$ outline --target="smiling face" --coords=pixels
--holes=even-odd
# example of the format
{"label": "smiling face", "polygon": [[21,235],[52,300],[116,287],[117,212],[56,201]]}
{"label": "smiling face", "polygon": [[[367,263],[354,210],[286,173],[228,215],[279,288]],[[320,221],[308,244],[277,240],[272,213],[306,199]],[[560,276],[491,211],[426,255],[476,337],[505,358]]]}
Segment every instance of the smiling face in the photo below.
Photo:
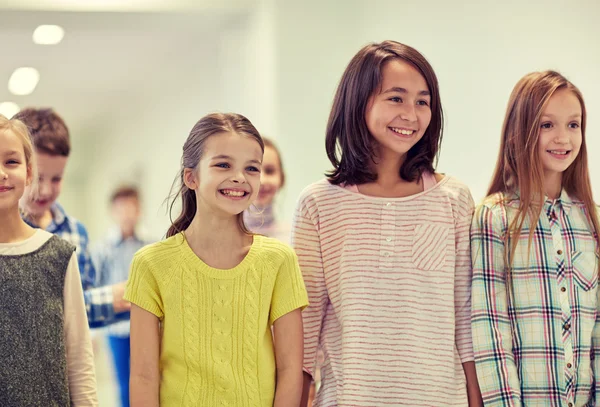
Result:
{"label": "smiling face", "polygon": [[379,146],[379,153],[383,158],[389,155],[403,157],[424,135],[431,120],[431,100],[430,93],[425,79],[417,69],[410,64],[400,59],[393,59],[385,64],[382,71],[382,80],[380,90],[372,95],[368,103],[365,117],[368,130]]}
{"label": "smiling face", "polygon": [[254,139],[246,135],[234,133],[219,133],[207,139],[205,143],[200,161],[195,169],[188,168],[184,169],[184,180],[188,188],[196,191],[198,210],[204,210],[222,215],[237,215],[246,210],[256,198],[260,187],[260,176],[263,152],[259,143]]}
{"label": "smiling face", "polygon": [[266,145],[265,148],[262,165],[260,190],[256,202],[255,202],[257,206],[263,208],[271,204],[283,184],[283,171],[280,158],[275,148]]}
{"label": "smiling face", "polygon": [[27,161],[23,143],[19,137],[10,130],[0,131],[0,212],[18,210],[19,201],[24,193],[26,186],[30,184],[32,180],[32,174],[31,165]]}
{"label": "smiling face", "polygon": [[581,148],[582,140],[581,122],[582,118],[582,109],[579,100],[573,92],[568,89],[560,89],[553,94],[542,114],[540,122],[540,130],[538,142],[538,152],[544,171],[544,177],[546,181],[560,182],[563,173],[575,160]]}
{"label": "smiling face", "polygon": [[38,173],[38,180],[37,185],[28,187],[25,192],[21,204],[25,212],[35,217],[39,217],[48,212],[61,193],[63,176],[68,159],[68,157],[59,155],[52,155],[38,152],[36,156],[36,161]]}

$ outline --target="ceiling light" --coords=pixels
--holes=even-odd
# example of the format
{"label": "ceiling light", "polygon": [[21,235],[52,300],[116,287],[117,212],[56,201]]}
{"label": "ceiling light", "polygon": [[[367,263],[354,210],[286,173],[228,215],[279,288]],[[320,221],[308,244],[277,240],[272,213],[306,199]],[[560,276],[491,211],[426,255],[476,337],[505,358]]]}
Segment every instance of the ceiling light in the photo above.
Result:
{"label": "ceiling light", "polygon": [[15,95],[28,95],[32,93],[36,87],[39,81],[40,76],[38,71],[34,68],[30,67],[22,67],[16,69],[11,76],[8,83],[8,87],[9,91]]}
{"label": "ceiling light", "polygon": [[18,105],[16,103],[12,102],[3,102],[1,103],[0,104],[0,114],[5,116],[5,117],[9,119],[13,117],[20,109]]}
{"label": "ceiling light", "polygon": [[33,34],[33,42],[37,44],[44,45],[52,45],[60,43],[64,36],[64,29],[57,25],[39,25],[35,30]]}

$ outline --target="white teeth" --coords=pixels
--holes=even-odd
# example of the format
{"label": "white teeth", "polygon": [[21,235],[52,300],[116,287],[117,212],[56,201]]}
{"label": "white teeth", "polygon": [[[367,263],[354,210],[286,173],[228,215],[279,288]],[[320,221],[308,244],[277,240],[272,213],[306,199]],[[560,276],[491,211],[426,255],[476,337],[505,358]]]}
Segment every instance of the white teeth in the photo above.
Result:
{"label": "white teeth", "polygon": [[560,155],[565,155],[569,152],[565,151],[558,151],[550,150],[550,153]]}
{"label": "white teeth", "polygon": [[236,197],[240,197],[244,196],[245,193],[242,191],[223,190],[222,190],[221,192],[225,195],[230,196]]}
{"label": "white teeth", "polygon": [[408,130],[396,128],[389,128],[396,133],[404,135],[412,135],[414,132],[414,130]]}

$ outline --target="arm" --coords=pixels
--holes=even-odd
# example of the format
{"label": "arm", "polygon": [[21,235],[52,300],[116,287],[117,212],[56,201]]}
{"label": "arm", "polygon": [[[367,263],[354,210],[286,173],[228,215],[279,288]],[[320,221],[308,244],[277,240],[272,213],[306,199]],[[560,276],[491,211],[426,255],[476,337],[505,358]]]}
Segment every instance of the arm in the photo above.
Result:
{"label": "arm", "polygon": [[302,390],[302,375],[303,344],[302,315],[300,309],[297,309],[276,320],[274,324],[274,340],[277,371],[276,387],[274,407],[295,407],[299,406]]}
{"label": "arm", "polygon": [[130,398],[132,407],[159,407],[159,391],[160,383],[159,360],[160,339],[159,320],[157,316],[133,304],[131,315],[131,362],[130,385]]}
{"label": "arm", "polygon": [[129,316],[126,312],[130,310],[131,305],[124,298],[124,293],[127,282],[123,282],[114,285],[88,289],[84,293],[85,304],[90,328],[96,328],[103,327],[122,320],[126,320]]}
{"label": "arm", "polygon": [[505,261],[505,247],[503,235],[503,220],[499,215],[495,215],[487,206],[479,206],[476,211],[472,222],[471,237],[473,268],[472,299],[472,319],[473,343],[477,375],[485,406],[518,407],[522,406],[519,378],[512,350],[512,336],[511,325],[508,313]]}
{"label": "arm", "polygon": [[329,298],[326,285],[323,266],[318,228],[318,215],[316,204],[305,196],[301,198],[295,214],[292,232],[292,244],[297,254],[309,299],[309,305],[303,312],[304,332],[303,391],[301,406],[305,407],[308,402],[308,395],[311,383],[313,378],[317,352],[320,342],[322,324],[329,302]]}
{"label": "arm", "polygon": [[464,362],[463,365],[463,369],[465,374],[467,386],[467,391],[469,407],[483,407],[483,402],[478,382],[476,371],[475,362]]}
{"label": "arm", "polygon": [[302,394],[301,402],[300,406],[303,407],[308,407],[309,405],[310,390],[312,382],[313,382],[312,377],[311,375],[305,372],[303,372]]}
{"label": "arm", "polygon": [[455,218],[456,238],[455,273],[454,299],[456,327],[455,326],[456,345],[464,370],[470,407],[478,407],[483,405],[476,375],[473,352],[471,321],[471,295],[472,273],[470,234],[470,228],[473,217],[474,203],[470,193],[466,193],[456,212]]}
{"label": "arm", "polygon": [[94,286],[98,288],[91,288],[85,291],[84,295],[88,317],[89,324],[91,328],[98,328],[106,326],[119,321],[128,319],[128,314],[121,314],[130,311],[130,304],[123,299],[125,290],[126,282],[119,283],[114,285],[107,285],[107,280],[109,273],[108,247],[105,243],[95,247],[91,252],[91,263],[95,270],[95,279]]}
{"label": "arm", "polygon": [[88,233],[84,225],[78,222],[77,221],[76,227],[79,241],[77,243],[73,242],[79,249],[77,253],[78,257],[79,269],[83,290],[86,290],[94,286],[96,282],[96,269],[94,265],[90,251]]}
{"label": "arm", "polygon": [[75,254],[73,254],[66,273],[64,287],[64,328],[68,381],[72,407],[93,407],[98,406],[96,387],[96,382],[93,350],[87,320],[79,271]]}

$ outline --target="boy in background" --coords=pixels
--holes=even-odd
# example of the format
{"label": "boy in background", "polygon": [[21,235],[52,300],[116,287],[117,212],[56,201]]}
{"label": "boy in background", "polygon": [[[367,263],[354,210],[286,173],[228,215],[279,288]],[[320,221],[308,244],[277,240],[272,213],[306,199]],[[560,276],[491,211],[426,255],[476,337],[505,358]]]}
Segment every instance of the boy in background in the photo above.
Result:
{"label": "boy in background", "polygon": [[71,148],[69,131],[63,119],[51,109],[43,109],[27,108],[16,114],[14,118],[21,120],[28,127],[35,150],[39,181],[37,187],[28,186],[19,204],[25,219],[32,227],[37,227],[57,235],[75,246],[77,254],[89,324],[93,328],[105,326],[128,317],[130,304],[123,300],[125,282],[97,288],[93,288],[96,278],[95,268],[92,262],[88,246],[89,240],[87,230],[83,224],[68,214],[57,201],[61,191],[64,171],[67,164]]}
{"label": "boy in background", "polygon": [[[116,189],[110,198],[111,214],[117,226],[110,230],[104,240],[99,243],[91,252],[96,266],[97,276],[96,281],[99,286],[114,284],[127,280],[131,262],[135,253],[149,242],[141,239],[136,229],[140,218],[140,197],[138,189],[133,186],[123,186]],[[108,327],[108,341],[112,355],[119,388],[121,404],[122,407],[129,407],[130,346],[130,321],[122,321]]]}

